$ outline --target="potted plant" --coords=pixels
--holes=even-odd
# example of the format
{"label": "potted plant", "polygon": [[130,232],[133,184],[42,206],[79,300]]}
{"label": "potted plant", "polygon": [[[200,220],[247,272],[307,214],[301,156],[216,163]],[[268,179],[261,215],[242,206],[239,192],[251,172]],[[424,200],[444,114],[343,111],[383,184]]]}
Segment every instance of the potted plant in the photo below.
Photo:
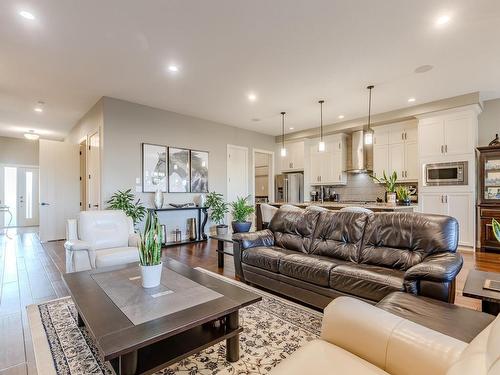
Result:
{"label": "potted plant", "polygon": [[234,233],[247,232],[250,230],[252,223],[251,221],[247,221],[248,217],[255,211],[254,207],[248,203],[249,196],[245,197],[238,197],[237,200],[231,203],[233,220],[232,225],[233,231]]}
{"label": "potted plant", "polygon": [[386,202],[392,204],[396,204],[396,187],[397,177],[397,173],[395,170],[388,178],[385,172],[384,170],[383,173],[383,177],[381,178],[380,179],[374,176],[370,177],[379,183],[385,184],[386,190]]}
{"label": "potted plant", "polygon": [[108,205],[107,209],[112,209],[123,210],[127,216],[131,217],[134,223],[134,227],[143,219],[146,212],[146,208],[142,204],[138,198],[134,204],[134,195],[131,191],[131,189],[127,189],[129,190],[123,191],[119,190],[111,196],[111,198],[106,202]]}
{"label": "potted plant", "polygon": [[216,223],[216,231],[218,236],[227,234],[228,230],[228,226],[224,224],[224,218],[228,211],[228,204],[223,200],[223,195],[214,191],[207,194],[206,199],[206,205],[209,209],[210,220]]}
{"label": "potted plant", "polygon": [[404,186],[400,186],[396,188],[396,192],[399,204],[403,205],[404,206],[410,206],[411,204],[411,193],[408,187]]}
{"label": "potted plant", "polygon": [[152,211],[149,211],[147,216],[143,234],[140,237],[139,249],[140,267],[142,278],[142,286],[145,288],[151,288],[160,285],[162,269],[161,254],[162,234],[161,227],[156,212]]}

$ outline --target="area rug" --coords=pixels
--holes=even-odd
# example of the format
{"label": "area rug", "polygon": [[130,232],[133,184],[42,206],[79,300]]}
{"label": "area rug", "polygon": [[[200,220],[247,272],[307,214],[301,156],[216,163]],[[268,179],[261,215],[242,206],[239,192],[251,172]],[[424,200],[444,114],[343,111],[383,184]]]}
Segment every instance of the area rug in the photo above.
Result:
{"label": "area rug", "polygon": [[[199,271],[206,272],[227,282],[237,284],[262,296],[262,301],[240,310],[240,325],[245,328],[240,337],[240,360],[234,363],[227,362],[225,358],[225,341],[200,352],[156,373],[158,375],[184,374],[189,375],[204,374],[230,374],[234,375],[251,374],[265,374],[300,347],[319,336],[322,314],[316,311],[198,267]],[[78,327],[76,309],[70,297],[28,306],[28,314],[33,341],[38,373],[50,375],[64,375],[115,374],[110,364],[101,360],[98,351],[85,327]]]}

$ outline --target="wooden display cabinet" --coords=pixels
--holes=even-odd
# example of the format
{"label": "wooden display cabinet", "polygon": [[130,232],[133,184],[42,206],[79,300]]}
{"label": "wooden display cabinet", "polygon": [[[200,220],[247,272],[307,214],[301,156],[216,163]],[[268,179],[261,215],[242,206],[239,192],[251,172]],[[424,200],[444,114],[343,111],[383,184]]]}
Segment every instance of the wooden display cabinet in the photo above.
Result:
{"label": "wooden display cabinet", "polygon": [[497,241],[493,233],[491,222],[494,218],[500,221],[500,146],[490,146],[486,147],[479,147],[479,176],[478,205],[480,229],[480,251],[489,251],[500,252],[500,242]]}

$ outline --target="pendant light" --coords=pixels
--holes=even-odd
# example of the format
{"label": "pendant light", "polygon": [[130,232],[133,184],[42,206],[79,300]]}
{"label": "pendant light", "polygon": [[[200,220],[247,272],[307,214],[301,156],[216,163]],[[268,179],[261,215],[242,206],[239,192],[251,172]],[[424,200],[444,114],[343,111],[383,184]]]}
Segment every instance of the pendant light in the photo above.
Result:
{"label": "pendant light", "polygon": [[323,140],[323,106],[324,100],[319,100],[320,108],[320,140],[318,146],[318,151],[320,152],[324,152],[326,149],[325,143]]}
{"label": "pendant light", "polygon": [[373,131],[370,126],[371,124],[371,106],[372,90],[374,87],[374,85],[370,85],[366,87],[369,91],[369,97],[368,118],[368,122],[367,129],[364,136],[364,141],[365,145],[369,145],[373,144]]}
{"label": "pendant light", "polygon": [[282,144],[281,153],[281,157],[286,157],[287,153],[287,151],[285,147],[285,116],[286,112],[281,112],[282,120]]}

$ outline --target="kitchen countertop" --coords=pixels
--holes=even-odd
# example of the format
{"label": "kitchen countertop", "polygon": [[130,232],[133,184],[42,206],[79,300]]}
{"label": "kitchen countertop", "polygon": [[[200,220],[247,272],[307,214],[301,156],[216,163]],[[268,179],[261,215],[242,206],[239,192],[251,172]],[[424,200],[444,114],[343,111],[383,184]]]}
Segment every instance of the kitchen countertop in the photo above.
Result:
{"label": "kitchen countertop", "polygon": [[293,203],[287,203],[269,202],[270,205],[279,207],[283,205],[288,204],[303,208],[310,206],[316,206],[334,210],[346,207],[361,207],[369,209],[375,211],[394,211],[413,212],[418,206],[417,204],[413,204],[409,206],[402,206],[383,203],[367,202],[369,203],[353,203],[331,202],[315,202]]}

